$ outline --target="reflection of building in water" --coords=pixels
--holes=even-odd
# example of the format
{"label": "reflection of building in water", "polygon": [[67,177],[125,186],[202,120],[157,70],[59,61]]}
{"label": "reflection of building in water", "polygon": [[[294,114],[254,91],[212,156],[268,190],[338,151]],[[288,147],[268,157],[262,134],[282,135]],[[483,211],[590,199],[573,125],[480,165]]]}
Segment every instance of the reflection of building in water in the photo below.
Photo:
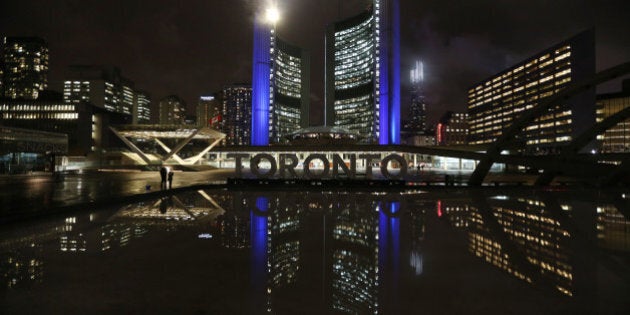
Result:
{"label": "reflection of building in water", "polygon": [[101,250],[104,251],[117,247],[124,247],[133,239],[137,239],[141,238],[147,234],[148,229],[137,224],[115,223],[109,223],[101,227]]}
{"label": "reflection of building in water", "polygon": [[19,251],[13,251],[0,254],[0,281],[1,279],[0,287],[16,288],[17,287],[28,287],[33,284],[42,282],[44,273],[44,264],[42,258],[42,246],[34,243],[28,247],[24,248]]}
{"label": "reflection of building in water", "polygon": [[[252,310],[264,309],[268,312],[295,312],[295,309],[284,309],[286,299],[295,299],[295,291],[303,283],[314,281],[311,286],[321,285],[322,296],[309,297],[313,312],[330,313],[379,313],[382,308],[379,299],[380,271],[396,269],[398,259],[393,257],[400,253],[396,243],[399,239],[399,217],[390,218],[379,208],[384,205],[389,209],[400,210],[400,204],[380,203],[381,196],[361,193],[303,193],[293,192],[289,193],[267,193],[260,197],[244,196],[234,203],[250,209],[251,261],[252,294],[255,298],[252,302]],[[391,246],[392,250],[384,249],[383,262],[380,256],[380,246]],[[386,228],[382,238],[380,225]],[[317,253],[325,253],[323,259]]]}
{"label": "reflection of building in water", "polygon": [[487,214],[483,211],[464,203],[450,202],[444,206],[445,213],[453,225],[464,229],[468,232],[470,252],[489,263],[528,283],[545,284],[551,283],[556,290],[566,295],[572,296],[573,278],[573,268],[570,261],[570,234],[545,208],[545,204],[537,200],[519,199],[518,202],[512,201],[498,201],[491,207],[492,211]]}
{"label": "reflection of building in water", "polygon": [[411,228],[412,246],[409,259],[409,264],[416,276],[423,274],[424,259],[421,244],[425,239],[426,209],[431,209],[435,206],[435,202],[423,203],[416,202],[414,207],[408,212],[408,218],[411,223]]}
{"label": "reflection of building in water", "polygon": [[136,223],[143,226],[154,226],[152,225],[172,227],[197,225],[196,220],[208,218],[211,215],[219,215],[218,210],[215,206],[208,204],[200,205],[189,203],[185,203],[181,200],[186,198],[182,196],[166,196],[152,202],[143,202],[126,206],[120,209],[113,217],[113,219],[120,219]]}
{"label": "reflection of building in water", "polygon": [[228,248],[249,248],[251,244],[250,242],[251,234],[250,215],[247,206],[248,203],[242,192],[230,192],[225,194],[213,194],[212,199],[216,202],[219,207],[231,210],[217,217],[216,224],[221,241],[222,246]]}
{"label": "reflection of building in water", "polygon": [[74,226],[77,222],[77,217],[69,217],[65,219],[66,226],[64,235],[60,235],[60,250],[64,252],[85,252],[87,248],[87,241],[85,236],[80,232],[76,232]]}
{"label": "reflection of building in water", "polygon": [[630,221],[627,220],[622,213],[617,210],[613,205],[605,205],[597,207],[597,231],[598,245],[603,248],[613,250],[626,252],[630,251]]}
{"label": "reflection of building in water", "polygon": [[294,283],[297,279],[298,272],[300,268],[300,239],[299,241],[301,207],[295,203],[289,204],[290,198],[283,194],[276,197],[273,210],[270,214],[271,224],[270,232],[271,232],[270,242],[271,246],[270,264],[271,268],[271,282],[275,288]]}
{"label": "reflection of building in water", "polygon": [[116,246],[122,247],[127,245],[131,240],[141,238],[153,228],[165,229],[167,231],[174,231],[181,227],[187,227],[198,226],[201,221],[213,219],[224,211],[206,194],[202,191],[194,192],[168,196],[152,201],[142,202],[125,206],[120,209],[101,230],[101,250],[105,251]]}
{"label": "reflection of building in water", "polygon": [[522,206],[516,209],[512,206],[498,207],[494,208],[494,215],[508,237],[513,242],[523,251],[528,263],[539,268],[541,274],[544,278],[551,279],[552,283],[556,284],[556,289],[566,295],[572,295],[571,288],[573,284],[573,268],[570,263],[570,234],[554,217],[549,211],[545,210],[545,204],[536,200],[518,199]]}
{"label": "reflection of building in water", "polygon": [[277,193],[272,196],[250,196],[241,199],[240,204],[250,209],[250,225],[252,264],[253,293],[257,298],[253,303],[258,312],[263,307],[269,312],[277,311],[278,305],[287,294],[291,294],[291,288],[297,281],[301,267],[300,254],[300,239],[301,217],[303,213],[302,206],[294,197],[300,194],[284,193]]}
{"label": "reflection of building in water", "polygon": [[224,248],[247,248],[250,244],[249,237],[250,239],[250,227],[248,219],[231,213],[229,214],[222,215],[217,218],[217,224],[219,229],[219,233],[221,237],[221,243]]}
{"label": "reflection of building in water", "polygon": [[[45,222],[29,225],[29,227],[21,228],[14,233],[4,234],[0,240],[0,287],[6,286],[11,287],[28,286],[33,283],[38,283],[42,281],[44,272],[43,244],[49,244],[57,250],[58,239],[62,248],[78,250],[86,247],[85,242],[85,238],[81,239],[83,235],[79,233],[72,234],[77,218],[71,217],[62,221],[56,220],[51,223]],[[74,239],[74,245],[71,244]]]}
{"label": "reflection of building in water", "polygon": [[357,202],[352,202],[342,205],[335,217],[332,233],[333,244],[332,257],[332,277],[331,281],[332,293],[332,308],[336,311],[364,314],[378,312],[378,287],[379,283],[378,272],[379,261],[378,236],[379,219],[378,212],[371,209],[375,208],[367,203],[361,207]]}

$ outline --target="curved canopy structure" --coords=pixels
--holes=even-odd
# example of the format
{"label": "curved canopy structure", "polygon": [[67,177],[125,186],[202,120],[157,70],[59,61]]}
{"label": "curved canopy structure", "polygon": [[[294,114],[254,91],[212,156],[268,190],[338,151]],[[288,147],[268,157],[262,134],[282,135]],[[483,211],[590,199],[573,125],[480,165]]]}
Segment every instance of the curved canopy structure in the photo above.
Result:
{"label": "curved canopy structure", "polygon": [[[161,164],[172,158],[180,165],[192,165],[196,163],[208,152],[222,140],[225,138],[225,134],[210,128],[205,127],[199,128],[193,128],[193,126],[183,125],[122,125],[124,126],[110,127],[113,133],[117,136],[133,151],[139,155],[146,164],[154,164],[148,156],[143,152],[132,142],[128,139],[138,139],[153,140],[168,153],[161,158]],[[180,151],[193,139],[202,140],[207,140],[209,145],[197,155],[187,159],[180,158],[177,154]],[[160,139],[178,139],[177,144],[172,149],[165,145]]]}

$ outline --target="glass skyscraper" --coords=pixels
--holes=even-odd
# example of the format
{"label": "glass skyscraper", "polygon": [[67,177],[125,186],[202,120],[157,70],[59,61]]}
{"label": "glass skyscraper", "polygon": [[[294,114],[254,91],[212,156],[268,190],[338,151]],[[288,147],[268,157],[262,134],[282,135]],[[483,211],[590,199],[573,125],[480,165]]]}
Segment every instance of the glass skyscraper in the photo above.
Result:
{"label": "glass skyscraper", "polygon": [[399,21],[399,0],[374,0],[373,4],[365,11],[353,17],[334,23],[328,27],[326,38],[326,125],[345,128],[360,135],[363,142],[383,144],[400,144],[400,60],[399,45],[400,34]]}
{"label": "glass skyscraper", "polygon": [[252,109],[251,110],[252,98],[252,91],[251,86],[244,84],[235,84],[223,87],[220,97],[222,109],[221,111],[222,117],[220,124],[221,131],[226,134],[226,138],[222,141],[224,145],[233,146],[242,146],[250,144],[251,134],[251,125],[250,125]]}
{"label": "glass skyscraper", "polygon": [[310,58],[308,53],[302,49],[286,42],[276,36],[273,40],[272,53],[272,71],[271,86],[272,96],[270,100],[270,133],[269,135],[271,143],[278,143],[286,141],[284,137],[297,130],[309,126],[309,106],[310,102],[309,98],[310,82],[309,78]]}

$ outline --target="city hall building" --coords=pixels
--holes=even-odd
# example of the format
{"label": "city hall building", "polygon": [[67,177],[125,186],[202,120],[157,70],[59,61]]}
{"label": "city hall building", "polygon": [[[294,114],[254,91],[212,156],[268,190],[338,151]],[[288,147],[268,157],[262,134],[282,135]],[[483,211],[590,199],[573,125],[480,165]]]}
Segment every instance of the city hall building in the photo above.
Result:
{"label": "city hall building", "polygon": [[334,23],[327,28],[326,41],[326,80],[325,84],[326,110],[326,125],[343,128],[359,134],[363,143],[400,144],[400,53],[399,0],[374,0],[372,5],[362,13],[348,19]]}
{"label": "city hall building", "polygon": [[260,146],[283,142],[285,136],[299,129],[308,127],[309,123],[310,91],[310,57],[308,52],[283,40],[276,34],[275,21],[265,21],[257,20],[254,24],[254,50],[253,54],[252,103],[251,145]]}
{"label": "city hall building", "polygon": [[[521,114],[566,88],[570,84],[591,78],[595,73],[595,55],[594,30],[588,30],[553,46],[483,81],[468,90],[469,144],[489,144],[495,141]],[[577,136],[595,123],[595,89],[591,88],[551,107],[549,111],[529,124],[515,140],[512,147],[525,149],[525,153],[538,154],[548,154],[557,152],[558,148],[569,143]],[[586,150],[591,150],[595,146],[587,146]]]}

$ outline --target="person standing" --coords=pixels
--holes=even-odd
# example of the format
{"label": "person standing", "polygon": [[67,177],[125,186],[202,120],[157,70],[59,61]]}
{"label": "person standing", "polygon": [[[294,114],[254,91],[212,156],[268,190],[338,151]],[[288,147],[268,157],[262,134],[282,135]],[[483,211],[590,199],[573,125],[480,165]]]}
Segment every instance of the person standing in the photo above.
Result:
{"label": "person standing", "polygon": [[166,182],[168,169],[164,166],[163,165],[160,169],[161,183],[161,188],[164,189],[166,188]]}
{"label": "person standing", "polygon": [[172,187],[173,176],[174,172],[171,170],[168,174],[168,188],[171,189]]}
{"label": "person standing", "polygon": [[167,170],[165,166],[161,166],[159,172],[160,172],[161,182],[161,188],[164,188],[166,184],[167,174]]}

